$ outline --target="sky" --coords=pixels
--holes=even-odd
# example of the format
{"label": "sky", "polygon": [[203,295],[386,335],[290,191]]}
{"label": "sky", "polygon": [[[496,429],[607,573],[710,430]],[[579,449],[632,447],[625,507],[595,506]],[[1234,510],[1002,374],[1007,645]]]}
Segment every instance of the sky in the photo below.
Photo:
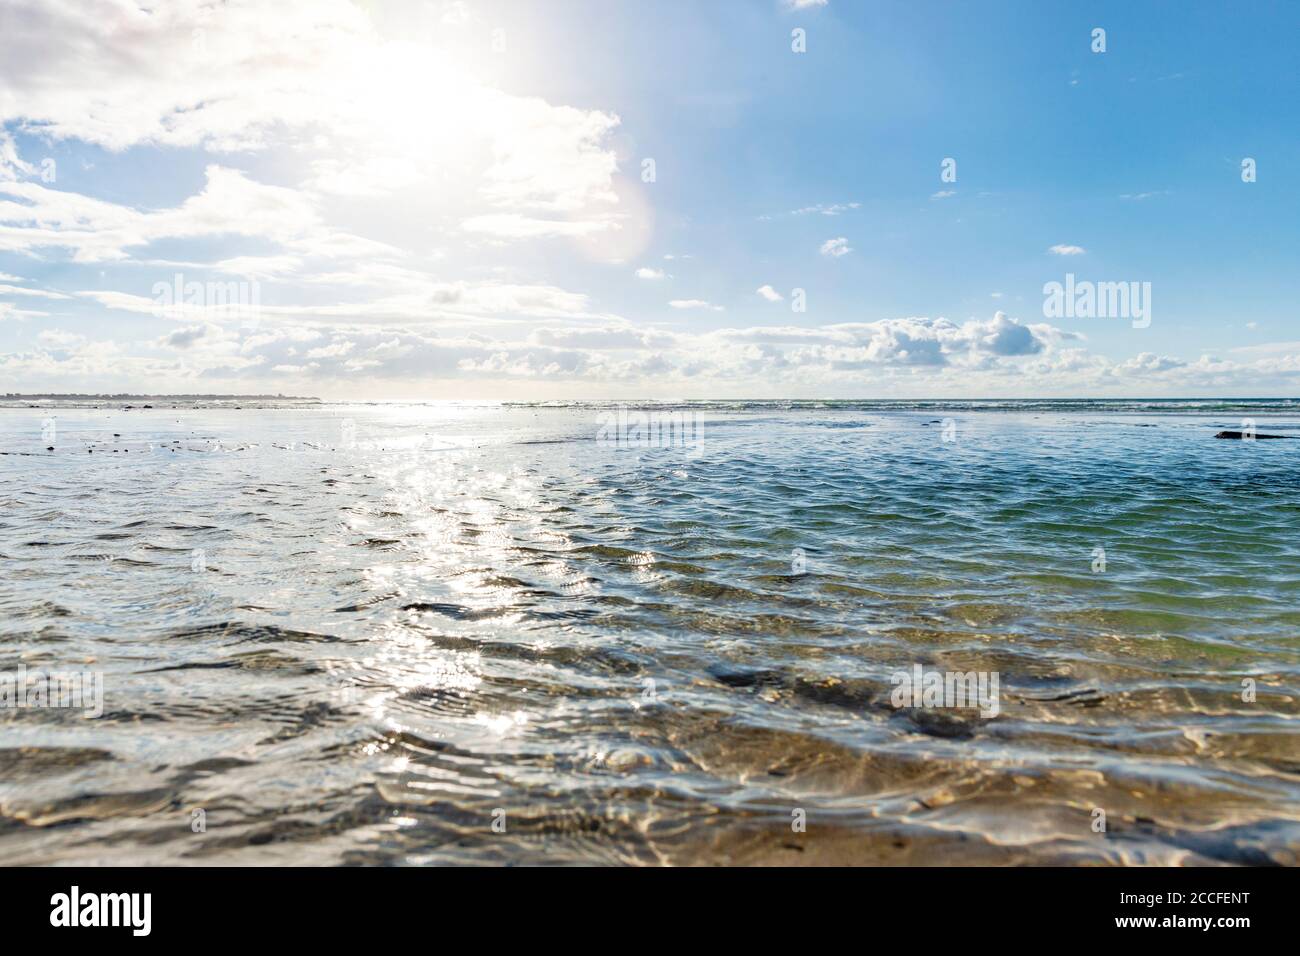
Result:
{"label": "sky", "polygon": [[1277,396],[1300,394],[1300,3],[864,0],[607,0],[372,2],[336,0],[0,0],[0,392],[275,393],[337,400]]}

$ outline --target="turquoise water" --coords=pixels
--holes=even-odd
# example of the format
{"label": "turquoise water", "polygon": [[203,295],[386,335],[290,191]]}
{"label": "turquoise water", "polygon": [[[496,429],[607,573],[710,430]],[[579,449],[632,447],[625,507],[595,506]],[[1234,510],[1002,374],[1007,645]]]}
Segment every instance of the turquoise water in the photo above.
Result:
{"label": "turquoise water", "polygon": [[[1300,668],[1300,441],[1219,441],[1213,435],[1254,418],[1260,433],[1300,435],[1296,402],[1141,402],[1137,403],[697,403],[640,410],[689,416],[666,448],[603,440],[614,406],[584,404],[197,408],[0,408],[0,669],[74,667],[103,673],[103,716],[62,708],[0,708],[0,850],[12,862],[1291,863],[1300,845]],[[997,716],[958,706],[895,706],[893,676],[912,667],[997,676]]]}

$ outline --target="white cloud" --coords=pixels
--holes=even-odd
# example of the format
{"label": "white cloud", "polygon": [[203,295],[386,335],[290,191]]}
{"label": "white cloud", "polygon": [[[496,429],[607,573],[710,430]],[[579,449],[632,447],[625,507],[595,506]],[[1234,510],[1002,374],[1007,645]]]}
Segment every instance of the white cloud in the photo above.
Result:
{"label": "white cloud", "polygon": [[36,338],[41,344],[60,349],[72,348],[81,344],[85,341],[83,336],[58,329],[42,330]]}
{"label": "white cloud", "polygon": [[646,267],[636,269],[635,274],[637,278],[648,280],[659,280],[667,277],[666,273],[661,269]]}
{"label": "white cloud", "polygon": [[536,218],[515,213],[504,213],[471,217],[462,222],[462,228],[468,232],[477,233],[508,240],[564,237],[572,238],[590,236],[615,227],[611,220],[569,220]]}
{"label": "white cloud", "polygon": [[1162,372],[1185,367],[1188,363],[1181,360],[1165,356],[1160,356],[1150,352],[1144,352],[1118,365],[1118,371],[1123,374],[1139,372]]}
{"label": "white cloud", "polygon": [[33,167],[21,160],[18,154],[11,134],[4,128],[0,120],[0,181],[16,179],[23,175],[31,175],[34,171]]}
{"label": "white cloud", "polygon": [[674,309],[684,310],[697,309],[715,311],[724,311],[724,307],[715,305],[705,300],[695,299],[676,299],[669,301],[668,305]]}
{"label": "white cloud", "polygon": [[0,284],[0,295],[19,295],[31,297],[40,297],[52,299],[68,299],[72,297],[61,293],[52,291],[15,286],[4,284]]}
{"label": "white cloud", "polygon": [[222,260],[213,264],[212,269],[234,275],[265,278],[293,272],[302,266],[303,261],[299,256],[283,255],[271,256],[243,256]]}
{"label": "white cloud", "polygon": [[930,195],[930,200],[940,200],[954,196],[957,194],[957,190],[940,190]]}
{"label": "white cloud", "polygon": [[[118,151],[141,144],[229,152],[289,148],[301,155],[310,171],[301,188],[322,194],[369,197],[419,187],[421,192],[455,198],[473,197],[498,212],[559,214],[570,220],[606,220],[618,204],[613,182],[618,160],[605,140],[620,120],[610,112],[553,105],[540,98],[509,94],[485,85],[458,63],[466,37],[455,35],[424,41],[385,38],[376,30],[363,6],[342,0],[230,0],[219,5],[200,0],[173,0],[147,9],[125,0],[87,0],[79,4],[10,0],[0,38],[5,90],[0,97],[0,131],[9,126],[31,129],[52,140],[78,140]],[[25,169],[7,132],[0,135],[0,180],[13,179]],[[501,226],[508,237],[525,227],[487,220],[477,226]],[[544,233],[535,225],[526,235],[571,235],[577,227]],[[446,13],[459,24],[466,19],[454,5]]]}
{"label": "white cloud", "polygon": [[844,236],[826,240],[820,247],[820,253],[825,256],[836,258],[852,253],[853,249],[848,245],[848,241]]}
{"label": "white cloud", "polygon": [[278,111],[289,125],[303,122],[316,104],[309,95],[312,83],[327,78],[370,33],[361,11],[340,0],[321,0],[314,16],[308,3],[287,3],[271,6],[237,1],[218,11],[191,0],[179,0],[150,9],[114,0],[90,0],[82,4],[57,4],[34,0],[13,0],[6,16],[7,29],[0,36],[0,62],[6,63],[6,80],[12,95],[0,101],[0,121],[18,120],[38,125],[53,139],[77,139],[118,150],[140,143],[180,146],[208,145],[220,148],[259,148]]}
{"label": "white cloud", "polygon": [[790,216],[799,216],[811,214],[819,214],[827,216],[836,216],[848,211],[860,208],[860,203],[855,201],[841,204],[818,204],[799,208],[791,211]]}
{"label": "white cloud", "polygon": [[883,366],[940,368],[954,364],[977,364],[984,361],[1036,355],[1046,350],[1064,334],[1045,325],[1022,325],[999,312],[989,321],[972,320],[960,325],[945,319],[912,318],[883,320],[867,323],[845,323],[816,327],[762,327],[722,330],[714,335],[734,343],[750,343],[765,350],[767,358],[775,358],[777,346],[785,347],[780,363],[844,370]]}
{"label": "white cloud", "polygon": [[470,22],[472,15],[464,0],[450,0],[444,4],[441,19],[442,23],[448,25],[459,25]]}
{"label": "white cloud", "polygon": [[770,285],[763,285],[756,290],[757,294],[769,302],[776,302],[783,301],[783,296]]}
{"label": "white cloud", "polygon": [[1082,247],[1075,245],[1058,244],[1050,247],[1048,251],[1054,255],[1069,256],[1085,254],[1086,250]]}
{"label": "white cloud", "polygon": [[208,334],[209,327],[204,325],[194,325],[176,330],[163,337],[157,344],[179,349],[185,349],[190,347],[196,342]]}
{"label": "white cloud", "polygon": [[182,326],[163,338],[149,342],[153,356],[125,355],[119,342],[79,341],[75,334],[53,329],[29,351],[0,355],[0,376],[17,390],[119,390],[146,377],[158,391],[292,390],[301,395],[349,389],[360,371],[370,386],[409,395],[412,382],[440,381],[462,395],[472,382],[486,383],[492,394],[508,393],[512,383],[527,383],[527,395],[541,382],[575,397],[617,393],[631,382],[684,389],[702,387],[710,394],[736,389],[753,395],[832,394],[950,394],[1104,394],[1183,394],[1274,387],[1286,393],[1300,384],[1300,345],[1286,342],[1227,361],[1208,356],[1191,361],[1147,351],[1118,361],[1079,348],[1079,335],[1042,323],[1021,323],[999,312],[989,319],[956,322],[941,318],[910,317],[814,326],[763,326],[702,331],[665,331],[612,323],[596,326],[552,325],[519,335],[509,326],[478,325],[461,333],[406,325],[328,324],[305,319],[288,326],[264,325],[252,334],[203,324]]}
{"label": "white cloud", "polygon": [[4,321],[12,319],[22,321],[31,318],[44,316],[48,314],[42,311],[26,310],[20,309],[13,303],[0,301],[0,321]]}
{"label": "white cloud", "polygon": [[342,338],[337,338],[328,345],[311,349],[306,352],[306,357],[310,359],[337,358],[348,355],[355,347],[355,343]]}
{"label": "white cloud", "polygon": [[310,198],[292,189],[255,183],[239,171],[210,164],[203,190],[174,208],[147,212],[28,182],[0,182],[0,250],[25,252],[58,247],[70,251],[75,261],[92,262],[127,258],[127,249],[142,247],[161,239],[176,238],[188,239],[226,235],[262,238],[285,243],[310,234],[318,225],[318,215]]}
{"label": "white cloud", "polygon": [[349,197],[378,197],[417,184],[423,177],[421,166],[414,158],[397,155],[361,157],[350,161],[328,158],[314,160],[311,165],[312,175],[306,182],[307,188],[320,193]]}
{"label": "white cloud", "polygon": [[595,349],[627,349],[670,348],[675,347],[679,340],[675,334],[656,330],[642,330],[629,327],[615,327],[598,328],[544,328],[535,330],[530,337],[530,342],[553,347]]}
{"label": "white cloud", "polygon": [[[379,269],[372,283],[392,289],[390,295],[363,295],[346,302],[333,297],[326,304],[259,302],[255,313],[261,322],[313,319],[319,321],[380,323],[397,319],[420,324],[465,325],[507,324],[536,319],[589,320],[607,322],[621,317],[593,311],[588,296],[553,286],[495,282],[443,283],[423,274]],[[166,317],[177,321],[218,323],[245,320],[247,310],[237,306],[179,303],[163,311],[153,297],[110,290],[85,290],[77,294],[108,309]],[[336,285],[366,287],[369,283],[364,272],[315,276],[315,280],[328,287]]]}

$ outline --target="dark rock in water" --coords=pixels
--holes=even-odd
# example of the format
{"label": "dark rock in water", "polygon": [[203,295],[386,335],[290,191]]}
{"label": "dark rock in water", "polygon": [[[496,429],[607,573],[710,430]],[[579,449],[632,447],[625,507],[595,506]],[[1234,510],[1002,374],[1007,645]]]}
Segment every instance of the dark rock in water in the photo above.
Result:
{"label": "dark rock in water", "polygon": [[724,663],[716,663],[707,667],[706,671],[712,678],[729,687],[740,688],[781,685],[780,675],[776,671],[735,666]]}
{"label": "dark rock in water", "polygon": [[915,731],[929,736],[946,739],[964,740],[973,738],[976,733],[976,724],[974,719],[968,716],[954,714],[921,708],[906,708],[896,710],[893,716],[901,716],[913,725]]}
{"label": "dark rock in water", "polygon": [[[1244,432],[1225,430],[1217,433],[1214,437],[1217,439],[1227,439],[1248,440]],[[1295,436],[1274,435],[1265,434],[1257,434],[1253,437],[1258,440],[1273,439],[1287,439]]]}

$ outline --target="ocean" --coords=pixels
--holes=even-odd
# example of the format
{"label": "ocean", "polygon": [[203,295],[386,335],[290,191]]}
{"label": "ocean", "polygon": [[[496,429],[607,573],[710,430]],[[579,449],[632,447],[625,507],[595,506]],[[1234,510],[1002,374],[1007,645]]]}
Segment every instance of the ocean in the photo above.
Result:
{"label": "ocean", "polygon": [[1227,428],[1300,438],[1300,402],[1288,400],[327,404],[138,401],[0,403],[0,847],[8,864],[1297,864],[1300,851],[1300,441],[1215,440]]}

